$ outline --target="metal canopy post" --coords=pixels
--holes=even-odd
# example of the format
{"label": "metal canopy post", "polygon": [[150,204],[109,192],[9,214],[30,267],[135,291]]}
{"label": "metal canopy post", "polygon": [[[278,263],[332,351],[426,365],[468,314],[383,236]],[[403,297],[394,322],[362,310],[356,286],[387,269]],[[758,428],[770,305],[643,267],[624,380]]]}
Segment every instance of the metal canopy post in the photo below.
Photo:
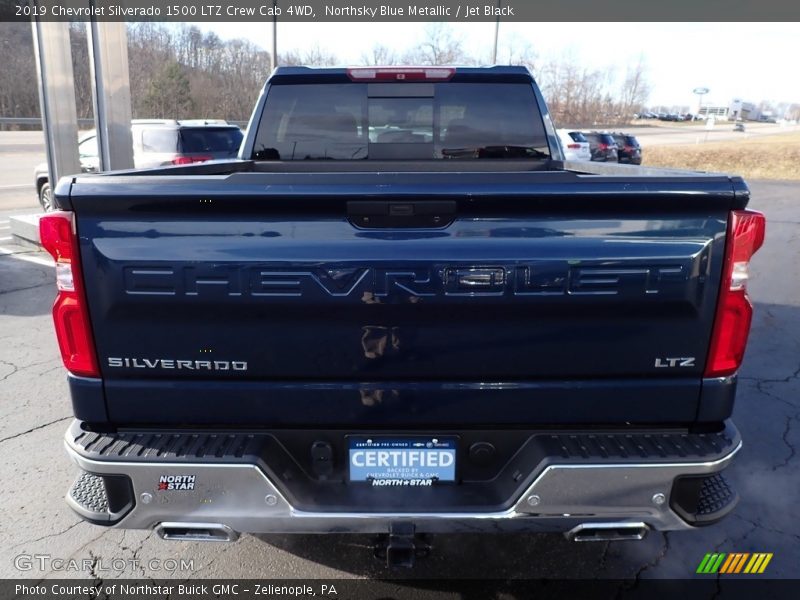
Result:
{"label": "metal canopy post", "polygon": [[134,168],[131,127],[131,107],[126,24],[122,22],[98,22],[93,19],[88,26],[88,37],[94,111],[101,171],[129,169]]}
{"label": "metal canopy post", "polygon": [[77,146],[78,131],[72,60],[69,32],[69,22],[44,22],[37,19],[32,22],[34,48],[37,70],[41,113],[50,181],[53,188],[60,177],[81,172]]}

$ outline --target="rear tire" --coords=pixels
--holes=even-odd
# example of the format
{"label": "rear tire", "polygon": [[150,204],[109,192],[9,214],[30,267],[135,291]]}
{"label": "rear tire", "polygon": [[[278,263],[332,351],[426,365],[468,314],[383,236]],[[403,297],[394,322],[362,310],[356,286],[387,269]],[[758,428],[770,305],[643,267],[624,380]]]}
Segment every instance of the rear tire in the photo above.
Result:
{"label": "rear tire", "polygon": [[45,212],[50,212],[57,209],[54,203],[54,200],[49,182],[45,182],[41,187],[39,193],[39,201],[42,208]]}

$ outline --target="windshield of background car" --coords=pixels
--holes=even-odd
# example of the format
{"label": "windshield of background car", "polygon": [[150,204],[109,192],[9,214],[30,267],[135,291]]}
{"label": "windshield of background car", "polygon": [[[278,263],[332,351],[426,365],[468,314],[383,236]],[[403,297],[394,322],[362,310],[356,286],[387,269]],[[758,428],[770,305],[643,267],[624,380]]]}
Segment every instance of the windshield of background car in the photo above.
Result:
{"label": "windshield of background car", "polygon": [[79,157],[96,157],[99,155],[97,141],[97,139],[94,135],[80,142],[78,146],[79,152]]}
{"label": "windshield of background car", "polygon": [[274,85],[270,88],[256,138],[253,158],[259,160],[458,159],[492,158],[537,159],[549,158],[549,150],[542,120],[531,85],[516,83],[363,83]]}
{"label": "windshield of background car", "polygon": [[639,144],[636,138],[632,136],[623,136],[624,144],[630,146],[634,147],[638,147],[640,145]]}
{"label": "windshield of background car", "polygon": [[173,153],[177,151],[177,132],[175,129],[163,128],[150,128],[142,130],[142,148],[144,152],[167,153]]}
{"label": "windshield of background car", "polygon": [[570,132],[569,135],[574,142],[581,143],[585,143],[588,141],[585,137],[581,132]]}
{"label": "windshield of background car", "polygon": [[181,149],[182,153],[197,153],[208,152],[236,154],[243,138],[242,130],[233,127],[223,128],[201,127],[203,128],[184,128],[180,129]]}

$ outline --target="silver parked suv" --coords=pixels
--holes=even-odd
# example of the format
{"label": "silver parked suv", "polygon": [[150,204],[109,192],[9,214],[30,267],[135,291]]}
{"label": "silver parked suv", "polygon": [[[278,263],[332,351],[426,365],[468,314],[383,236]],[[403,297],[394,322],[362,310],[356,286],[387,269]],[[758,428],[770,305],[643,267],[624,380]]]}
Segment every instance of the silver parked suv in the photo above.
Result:
{"label": "silver parked suv", "polygon": [[[244,134],[239,127],[222,120],[149,120],[133,120],[131,124],[134,164],[135,168],[141,168],[188,164],[216,159],[232,158],[236,156]],[[78,146],[81,172],[95,172],[99,170],[99,156],[96,133],[93,129],[79,138]],[[47,163],[43,163],[34,168],[34,178],[39,201],[44,210],[48,211],[54,209]]]}

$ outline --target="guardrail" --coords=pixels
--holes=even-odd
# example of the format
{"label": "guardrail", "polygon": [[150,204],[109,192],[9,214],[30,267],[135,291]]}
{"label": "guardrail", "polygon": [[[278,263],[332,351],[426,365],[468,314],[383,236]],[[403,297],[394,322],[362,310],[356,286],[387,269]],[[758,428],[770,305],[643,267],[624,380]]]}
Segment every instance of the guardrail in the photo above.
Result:
{"label": "guardrail", "polygon": [[[42,123],[41,119],[38,117],[0,117],[0,126],[7,125],[16,125],[37,126],[41,127]],[[91,128],[95,124],[94,119],[88,118],[78,118],[78,124],[79,128]],[[247,121],[226,121],[230,124],[236,125],[244,129],[247,127]]]}
{"label": "guardrail", "polygon": [[[26,118],[24,117],[0,117],[0,125],[18,125],[37,126],[41,127],[42,123],[41,118],[35,117]],[[82,118],[83,119],[78,119],[78,123],[79,127],[89,126],[90,127],[94,125],[94,120]]]}

